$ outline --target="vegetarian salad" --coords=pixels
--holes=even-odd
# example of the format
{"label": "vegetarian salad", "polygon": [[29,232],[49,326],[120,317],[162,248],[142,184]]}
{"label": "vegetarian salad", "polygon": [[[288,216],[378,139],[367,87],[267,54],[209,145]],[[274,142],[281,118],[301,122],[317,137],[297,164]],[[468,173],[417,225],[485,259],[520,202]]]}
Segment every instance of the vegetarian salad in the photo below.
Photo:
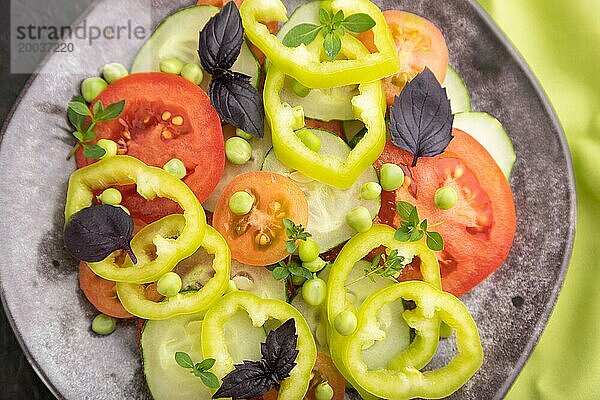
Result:
{"label": "vegetarian salad", "polygon": [[[164,19],[138,53],[129,69],[115,62],[101,68],[101,77],[88,77],[67,107],[77,142],[71,153],[80,168],[70,176],[66,205],[64,238],[67,250],[80,261],[79,278],[82,291],[100,313],[91,323],[94,333],[107,336],[116,329],[118,319],[139,318],[141,364],[153,399],[343,399],[349,389],[366,399],[446,398],[474,376],[484,360],[477,326],[460,298],[500,266],[510,250],[516,226],[515,208],[508,180],[516,156],[502,125],[489,114],[470,111],[470,95],[457,72],[448,65],[448,49],[439,28],[425,18],[400,10],[382,11],[369,0],[308,1],[289,15],[281,0],[199,0],[198,5],[178,10]],[[452,342],[456,353],[441,367],[435,356],[444,343]]]}

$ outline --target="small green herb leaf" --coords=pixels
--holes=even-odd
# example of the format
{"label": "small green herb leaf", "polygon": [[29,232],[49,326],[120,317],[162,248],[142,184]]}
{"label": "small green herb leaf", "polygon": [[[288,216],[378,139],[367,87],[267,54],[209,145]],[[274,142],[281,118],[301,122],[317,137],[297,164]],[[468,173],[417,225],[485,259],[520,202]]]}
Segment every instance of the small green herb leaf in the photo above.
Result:
{"label": "small green herb leaf", "polygon": [[358,14],[353,14],[344,19],[343,26],[348,30],[355,33],[361,33],[369,30],[374,27],[376,23],[369,15],[362,13],[356,13]]}
{"label": "small green herb leaf", "polygon": [[184,368],[194,368],[194,366],[193,362],[191,358],[187,353],[183,352],[176,352],[175,355],[175,360],[179,366],[183,367]]}
{"label": "small green herb leaf", "polygon": [[401,201],[396,202],[396,207],[399,214],[402,219],[408,221],[410,217],[410,215],[415,206],[407,202]]}
{"label": "small green herb leaf", "polygon": [[219,388],[220,384],[218,379],[213,373],[209,372],[200,372],[198,376],[199,376],[202,381],[207,387],[212,388]]}
{"label": "small green herb leaf", "polygon": [[87,158],[94,159],[98,159],[105,155],[106,153],[105,149],[98,145],[85,145],[83,149],[84,156]]}
{"label": "small green herb leaf", "polygon": [[297,247],[295,243],[295,240],[287,240],[286,243],[286,248],[288,253],[293,253],[296,251]]}
{"label": "small green herb leaf", "polygon": [[341,49],[341,40],[339,34],[333,32],[329,32],[325,37],[323,45],[325,52],[330,60],[334,60],[339,53]]}
{"label": "small green herb leaf", "polygon": [[419,226],[420,226],[420,227],[423,231],[427,231],[428,223],[427,219],[424,219]]}
{"label": "small green herb leaf", "polygon": [[305,268],[301,266],[293,266],[289,268],[290,273],[293,275],[302,277],[310,281],[313,277],[312,273]]}
{"label": "small green herb leaf", "polygon": [[91,112],[86,104],[78,101],[70,101],[68,105],[68,109],[79,115],[86,117],[92,115]]}
{"label": "small green herb leaf", "polygon": [[341,10],[339,10],[333,17],[331,21],[332,25],[336,26],[337,25],[341,24],[344,20],[344,12]]}
{"label": "small green herb leaf", "polygon": [[283,44],[288,47],[297,47],[302,44],[307,45],[313,41],[321,30],[323,27],[316,25],[307,23],[303,23],[296,26],[289,31],[286,35],[283,40]]}
{"label": "small green herb leaf", "polygon": [[116,119],[122,112],[124,108],[125,104],[125,100],[115,103],[109,105],[106,109],[102,111],[101,115],[95,115],[95,121],[108,121]]}
{"label": "small green herb leaf", "polygon": [[94,113],[93,119],[94,121],[98,121],[104,111],[104,107],[102,101],[99,100],[94,104],[93,109],[93,115]]}
{"label": "small green herb leaf", "polygon": [[394,237],[395,240],[402,242],[409,242],[410,240],[410,233],[404,230],[400,229],[396,230]]}
{"label": "small green herb leaf", "polygon": [[322,8],[320,8],[319,13],[319,20],[322,25],[327,25],[331,24],[333,16],[332,14],[329,10]]}
{"label": "small green herb leaf", "polygon": [[[84,131],[84,127],[87,117],[86,115],[82,115],[77,113],[69,107],[67,113],[68,119],[72,126],[80,132]],[[81,95],[77,95],[72,98],[71,103],[81,103],[84,105],[86,105],[85,101]]]}
{"label": "small green herb leaf", "polygon": [[81,132],[75,132],[73,133],[74,135],[80,142],[85,143],[89,142],[93,140],[97,137],[96,133],[91,131],[87,131],[83,133]]}
{"label": "small green herb leaf", "polygon": [[419,225],[419,217],[418,212],[416,207],[413,207],[413,208],[409,216],[408,221],[411,226],[416,227]]}
{"label": "small green herb leaf", "polygon": [[290,273],[288,269],[280,266],[278,266],[272,271],[272,275],[275,280],[282,280],[286,279],[289,275]]}
{"label": "small green herb leaf", "polygon": [[420,240],[424,235],[424,231],[418,228],[413,228],[409,235],[409,240],[410,242],[414,242]]}
{"label": "small green herb leaf", "polygon": [[427,239],[426,241],[427,245],[431,250],[435,251],[439,251],[443,250],[444,246],[444,242],[442,236],[437,232],[427,232],[426,235],[427,235]]}
{"label": "small green herb leaf", "polygon": [[209,358],[208,358],[199,363],[198,362],[195,366],[196,369],[203,371],[205,371],[213,367],[216,361],[215,359]]}
{"label": "small green herb leaf", "polygon": [[293,221],[289,219],[285,218],[287,219],[283,219],[283,223],[286,229],[292,231],[295,225]]}

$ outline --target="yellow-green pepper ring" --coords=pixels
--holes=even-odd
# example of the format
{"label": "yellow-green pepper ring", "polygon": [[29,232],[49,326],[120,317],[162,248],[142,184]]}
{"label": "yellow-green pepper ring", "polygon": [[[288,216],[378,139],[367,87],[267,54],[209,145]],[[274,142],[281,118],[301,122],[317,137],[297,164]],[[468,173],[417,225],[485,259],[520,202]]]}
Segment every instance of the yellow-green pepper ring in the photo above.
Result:
{"label": "yellow-green pepper ring", "polygon": [[148,166],[139,160],[129,156],[112,156],[75,171],[70,177],[65,210],[65,218],[66,222],[73,214],[93,204],[94,191],[100,191],[109,187],[135,184],[139,194],[147,200],[162,197],[170,199],[178,203],[184,211],[185,225],[177,239],[170,239],[157,235],[151,239],[156,248],[157,257],[151,262],[138,261],[134,266],[128,258],[124,266],[119,266],[115,261],[117,253],[114,253],[101,262],[87,263],[96,274],[108,280],[133,283],[146,283],[153,282],[166,272],[170,271],[178,262],[194,253],[200,246],[206,230],[206,217],[203,209],[195,195],[183,182],[162,169]]}
{"label": "yellow-green pepper ring", "polygon": [[[171,318],[179,315],[196,313],[206,310],[224,294],[229,283],[231,256],[226,240],[213,228],[209,226],[202,242],[202,247],[210,254],[215,256],[212,264],[215,274],[202,288],[196,291],[181,292],[175,296],[166,298],[160,302],[156,302],[147,298],[144,285],[117,282],[116,287],[118,296],[125,309],[132,314],[143,319],[160,320]],[[165,217],[143,229],[164,227],[165,234],[169,229],[174,233],[182,230],[186,222],[183,216],[175,214]]]}
{"label": "yellow-green pepper ring", "polygon": [[262,326],[270,318],[283,322],[291,318],[295,319],[296,331],[298,336],[297,347],[299,351],[296,361],[297,365],[292,370],[289,377],[283,380],[278,394],[278,400],[295,400],[302,399],[307,392],[311,378],[311,373],[315,363],[317,350],[311,331],[306,321],[300,312],[288,303],[278,300],[261,298],[251,293],[240,291],[235,291],[226,295],[219,301],[212,305],[205,315],[202,332],[202,351],[205,358],[214,358],[216,362],[212,369],[216,376],[221,379],[234,369],[234,361],[227,349],[224,326],[227,320],[240,310],[245,310],[250,317],[254,326]]}
{"label": "yellow-green pepper ring", "polygon": [[281,0],[245,0],[240,9],[244,30],[249,39],[265,54],[268,59],[285,73],[309,88],[327,88],[375,81],[396,73],[400,67],[392,34],[380,9],[369,0],[332,0],[326,5],[331,8],[334,14],[338,11],[343,11],[345,16],[360,13],[368,14],[377,24],[372,28],[374,35],[374,43],[379,51],[377,53],[361,52],[362,43],[350,34],[342,36],[342,51],[349,59],[321,62],[318,53],[308,51],[305,45],[294,48],[287,47],[259,21],[287,21],[287,11]]}
{"label": "yellow-green pepper ring", "polygon": [[[483,361],[483,351],[476,324],[463,303],[450,293],[444,292],[425,282],[417,281],[409,281],[386,287],[370,295],[359,308],[359,323],[357,329],[345,342],[343,358],[351,360],[347,367],[353,379],[365,390],[375,396],[400,400],[416,398],[443,398],[453,393],[466,383],[479,368]],[[382,306],[401,299],[415,301],[420,314],[427,318],[438,317],[456,331],[457,354],[446,366],[432,371],[422,372],[410,365],[398,365],[393,369],[384,369],[369,371],[361,356],[364,347],[371,339],[370,329],[377,321],[377,315]],[[413,324],[415,329],[421,329],[418,325]]]}

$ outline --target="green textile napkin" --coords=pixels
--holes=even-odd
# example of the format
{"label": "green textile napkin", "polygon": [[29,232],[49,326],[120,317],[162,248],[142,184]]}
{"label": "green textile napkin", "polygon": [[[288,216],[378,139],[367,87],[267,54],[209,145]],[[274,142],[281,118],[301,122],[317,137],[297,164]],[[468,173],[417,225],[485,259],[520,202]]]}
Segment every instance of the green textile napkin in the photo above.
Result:
{"label": "green textile napkin", "polygon": [[537,347],[506,398],[510,400],[533,399],[552,400],[600,400],[600,153],[600,0],[478,0],[517,47],[539,80],[550,99],[564,128],[572,154],[577,184],[578,204],[578,217],[576,239],[570,267],[556,307]]}

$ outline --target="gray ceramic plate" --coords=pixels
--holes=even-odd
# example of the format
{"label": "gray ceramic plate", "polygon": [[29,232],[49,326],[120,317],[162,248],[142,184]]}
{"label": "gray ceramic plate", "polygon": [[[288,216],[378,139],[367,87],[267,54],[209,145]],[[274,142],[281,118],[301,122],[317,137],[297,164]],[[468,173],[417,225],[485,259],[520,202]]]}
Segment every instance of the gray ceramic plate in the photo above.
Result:
{"label": "gray ceramic plate", "polygon": [[[66,131],[65,106],[82,78],[95,74],[98,66],[112,61],[131,62],[142,41],[130,40],[101,40],[88,47],[84,40],[74,40],[75,53],[49,56],[29,85],[4,129],[0,153],[0,278],[0,292],[9,318],[25,352],[38,373],[57,397],[69,399],[148,399],[140,364],[135,323],[123,323],[111,337],[97,337],[90,332],[90,322],[95,313],[78,289],[76,262],[64,252],[62,241],[63,211],[68,174],[75,169],[74,162],[64,161],[72,143]],[[448,1],[414,0],[402,3],[401,7],[428,17],[440,26],[449,45],[451,63],[462,75],[472,95],[474,109],[490,112],[504,124],[514,144],[518,159],[511,180],[518,216],[515,242],[507,260],[492,276],[463,298],[479,326],[485,354],[483,367],[452,399],[501,399],[516,377],[540,336],[561,287],[571,250],[575,220],[575,194],[571,165],[563,133],[541,90],[522,60],[474,1],[460,0]],[[127,25],[127,20],[151,28],[171,10],[181,5],[179,1],[133,1],[107,0],[96,3],[85,17],[88,25]],[[400,1],[378,1],[383,8],[400,8]],[[290,11],[301,1],[288,1]]]}

